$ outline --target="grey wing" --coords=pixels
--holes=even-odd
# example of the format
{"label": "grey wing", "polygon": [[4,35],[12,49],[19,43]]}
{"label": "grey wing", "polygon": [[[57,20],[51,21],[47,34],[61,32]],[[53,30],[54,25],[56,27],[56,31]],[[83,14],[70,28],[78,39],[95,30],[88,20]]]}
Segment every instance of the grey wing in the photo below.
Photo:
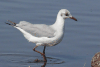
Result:
{"label": "grey wing", "polygon": [[55,30],[54,30],[50,27],[48,25],[42,24],[32,24],[28,22],[24,21],[21,21],[20,23],[15,26],[17,26],[21,28],[34,36],[39,37],[53,37],[55,32]]}

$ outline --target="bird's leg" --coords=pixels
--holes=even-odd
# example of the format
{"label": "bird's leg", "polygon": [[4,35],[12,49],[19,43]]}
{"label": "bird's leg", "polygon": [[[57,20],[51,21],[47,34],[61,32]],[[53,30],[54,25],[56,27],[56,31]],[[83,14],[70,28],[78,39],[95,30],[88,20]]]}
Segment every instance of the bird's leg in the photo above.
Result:
{"label": "bird's leg", "polygon": [[[44,62],[48,62],[47,61],[45,54],[45,50],[46,46],[44,46],[43,53],[42,53],[34,49],[38,47],[39,46],[35,46],[33,49],[33,51],[34,51],[41,54],[43,56],[44,60]],[[36,59],[39,61],[41,60]]]}
{"label": "bird's leg", "polygon": [[33,49],[33,51],[34,51],[41,54],[42,55],[44,54],[38,51],[34,49],[38,47],[39,46],[35,46]]}
{"label": "bird's leg", "polygon": [[43,53],[44,62],[48,62],[47,61],[45,54],[45,50],[46,46],[44,46]]}
{"label": "bird's leg", "polygon": [[45,50],[46,46],[44,46],[43,54],[45,54]]}

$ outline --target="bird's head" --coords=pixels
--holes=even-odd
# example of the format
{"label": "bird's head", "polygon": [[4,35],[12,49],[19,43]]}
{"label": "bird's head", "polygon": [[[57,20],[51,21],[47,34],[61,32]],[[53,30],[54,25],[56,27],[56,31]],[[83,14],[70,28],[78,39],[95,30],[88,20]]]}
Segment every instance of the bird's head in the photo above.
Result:
{"label": "bird's head", "polygon": [[70,18],[76,21],[77,21],[77,19],[71,15],[69,11],[66,9],[61,9],[58,13],[62,18],[67,19],[65,18]]}

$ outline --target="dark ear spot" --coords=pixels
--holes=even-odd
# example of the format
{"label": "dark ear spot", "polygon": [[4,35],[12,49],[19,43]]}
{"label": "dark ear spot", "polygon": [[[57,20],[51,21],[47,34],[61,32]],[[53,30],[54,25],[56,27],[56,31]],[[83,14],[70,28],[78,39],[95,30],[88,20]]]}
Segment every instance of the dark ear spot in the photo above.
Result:
{"label": "dark ear spot", "polygon": [[62,12],[61,15],[62,17]]}

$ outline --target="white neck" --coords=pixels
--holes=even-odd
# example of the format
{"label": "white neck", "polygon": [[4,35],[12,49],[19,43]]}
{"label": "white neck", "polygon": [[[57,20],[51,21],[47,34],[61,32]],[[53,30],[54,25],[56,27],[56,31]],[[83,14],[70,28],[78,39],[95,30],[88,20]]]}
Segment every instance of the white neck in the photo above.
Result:
{"label": "white neck", "polygon": [[62,31],[63,32],[64,27],[64,23],[65,19],[61,17],[60,13],[58,13],[56,21],[52,26],[55,30],[61,32]]}

